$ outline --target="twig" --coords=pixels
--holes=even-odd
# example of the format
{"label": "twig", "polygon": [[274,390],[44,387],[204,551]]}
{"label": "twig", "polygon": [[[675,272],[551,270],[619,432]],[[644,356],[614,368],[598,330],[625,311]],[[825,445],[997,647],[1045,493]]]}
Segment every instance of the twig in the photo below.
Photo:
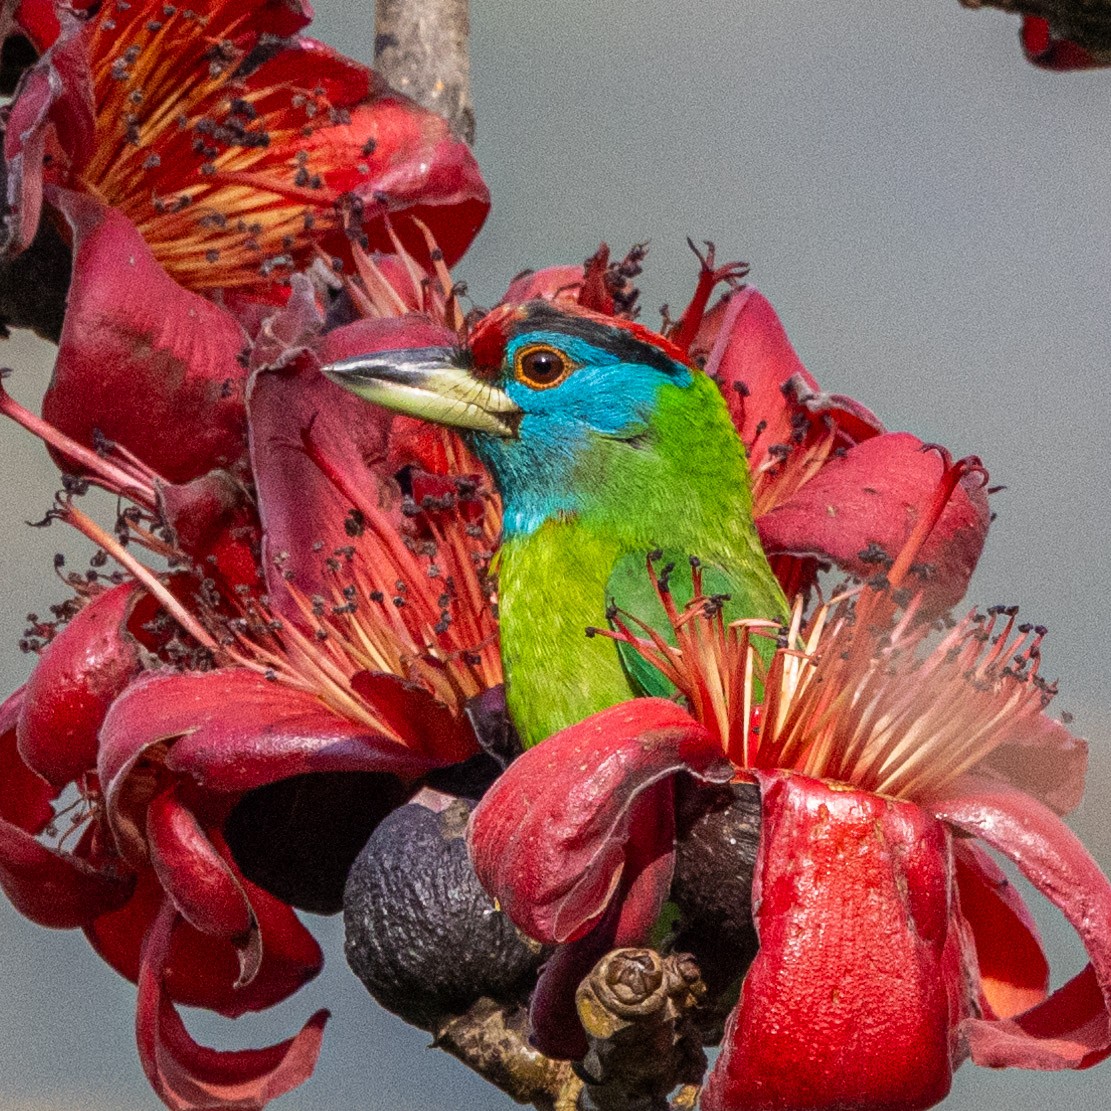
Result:
{"label": "twig", "polygon": [[390,85],[425,107],[446,118],[455,135],[473,144],[475,123],[470,94],[468,0],[375,0],[375,67]]}
{"label": "twig", "polygon": [[541,1054],[528,1043],[528,1012],[523,1006],[503,1006],[486,997],[479,999],[465,1014],[445,1020],[435,1031],[435,1046],[450,1053],[517,1102],[533,1104],[542,1111],[574,1111],[581,1083],[575,1076],[568,1062],[556,1061]]}

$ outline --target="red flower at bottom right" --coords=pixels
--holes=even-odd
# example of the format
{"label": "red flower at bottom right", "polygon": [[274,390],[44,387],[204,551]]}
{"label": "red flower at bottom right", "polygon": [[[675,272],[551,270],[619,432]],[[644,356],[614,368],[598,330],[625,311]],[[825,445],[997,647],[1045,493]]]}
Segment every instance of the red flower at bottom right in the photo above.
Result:
{"label": "red flower at bottom right", "polygon": [[[676,643],[617,619],[610,635],[634,645],[676,685],[688,708],[645,698],[599,713],[541,743],[514,762],[476,809],[469,837],[478,876],[518,925],[541,942],[561,946],[553,965],[572,966],[574,946],[586,950],[619,920],[625,945],[636,922],[646,935],[670,890],[670,863],[658,830],[673,828],[675,776],[757,784],[762,814],[750,909],[759,943],[700,1097],[702,1111],[918,1111],[944,1099],[960,1062],[1042,1069],[1086,1068],[1111,1053],[1111,884],[1059,816],[1080,800],[1087,747],[1044,712],[1055,691],[1038,673],[1043,628],[1019,625],[1013,608],[974,613],[945,629],[916,619],[917,604],[898,589],[907,560],[899,559],[882,582],[855,588],[781,631],[758,621],[724,626],[716,600],[705,596],[678,613],[661,585]],[[1050,993],[1048,965],[1027,907],[985,847],[1007,859],[1066,916],[1088,951],[1089,963],[1075,978]],[[543,1041],[548,1013],[568,1013],[538,990],[532,1020]],[[637,887],[635,913],[626,893]]]}

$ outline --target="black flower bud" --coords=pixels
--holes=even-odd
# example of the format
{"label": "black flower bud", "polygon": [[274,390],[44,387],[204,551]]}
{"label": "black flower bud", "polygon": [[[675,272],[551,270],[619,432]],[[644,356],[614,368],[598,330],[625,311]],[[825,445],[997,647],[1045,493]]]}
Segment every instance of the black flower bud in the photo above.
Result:
{"label": "black flower bud", "polygon": [[509,1003],[526,999],[543,955],[540,945],[522,936],[481,887],[471,864],[463,836],[473,803],[458,798],[440,813],[414,802],[395,811],[379,825],[351,868],[344,899],[347,962],[379,1004],[424,1030],[436,1028],[447,1016],[460,1014],[482,996]]}

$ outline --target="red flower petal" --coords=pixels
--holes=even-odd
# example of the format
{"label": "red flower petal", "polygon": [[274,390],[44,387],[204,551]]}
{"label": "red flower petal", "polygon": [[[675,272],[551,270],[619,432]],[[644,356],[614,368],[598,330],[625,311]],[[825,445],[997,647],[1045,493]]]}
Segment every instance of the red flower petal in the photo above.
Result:
{"label": "red flower petal", "polygon": [[971,842],[957,841],[954,845],[961,913],[971,929],[976,948],[982,997],[981,1002],[986,1018],[1011,1017],[1043,1001],[1048,993],[1049,969],[1034,922],[1016,889],[987,854]]}
{"label": "red flower petal", "polygon": [[[95,134],[93,92],[77,21],[68,19],[64,34],[24,76],[11,106],[3,139],[6,186],[5,234],[0,237],[0,249],[16,252],[29,248],[38,227],[42,205],[44,158],[50,148],[58,144],[68,157],[82,158],[92,149]],[[41,13],[32,13],[37,22]]]}
{"label": "red flower petal", "polygon": [[49,848],[25,830],[0,818],[0,886],[18,911],[37,924],[54,928],[73,928],[87,924],[98,916],[124,904],[130,896],[134,886],[134,876],[110,865],[101,868],[77,855]]}
{"label": "red flower petal", "polygon": [[394,468],[388,457],[392,416],[322,377],[316,364],[374,351],[452,343],[455,335],[419,317],[363,321],[326,334],[317,357],[288,369],[258,373],[248,398],[251,453],[265,535],[264,564],[274,608],[284,616],[300,622],[300,609],[290,601],[285,585],[287,574],[304,595],[331,594],[331,576],[324,562],[337,550],[351,544],[352,510],[362,502],[370,512],[378,511],[383,481]]}
{"label": "red flower petal", "polygon": [[43,402],[43,416],[63,432],[86,445],[94,445],[96,432],[122,444],[170,481],[183,482],[240,459],[244,448],[243,392],[245,371],[237,359],[247,339],[233,319],[212,302],[185,290],[166,275],[134,227],[124,217],[86,197],[60,192],[56,200],[72,226],[74,237],[74,275],[54,375]]}
{"label": "red flower petal", "polygon": [[263,582],[258,563],[261,533],[252,496],[228,471],[215,470],[184,484],[162,484],[158,488],[159,505],[166,522],[173,531],[178,548],[190,555],[198,566],[212,566],[211,575],[219,577],[231,590],[242,585],[257,593]]}
{"label": "red flower petal", "polygon": [[[754,287],[748,286],[719,301],[705,318],[691,348],[691,357],[706,357],[705,370],[718,381],[735,423],[748,450],[750,466],[754,471],[762,465],[772,445],[791,445],[796,429],[792,419],[797,408],[790,403],[797,392],[825,397],[823,412],[844,428],[851,443],[883,431],[875,416],[850,398],[821,396],[816,380],[809,374],[798,357],[773,307]],[[793,380],[799,384],[796,392],[788,388]]]}
{"label": "red flower petal", "polygon": [[1078,934],[1089,955],[1090,965],[1041,1004],[1015,1017],[994,1021],[970,1018],[964,1024],[974,1062],[994,1067],[1014,1066],[1041,1069],[1084,1068],[1103,1060],[1111,1051],[1111,884],[1073,833],[1050,810],[1016,788],[968,776],[957,783],[946,798],[931,805],[938,817],[964,832],[977,837],[1014,862],[1029,881],[1059,908]]}
{"label": "red flower petal", "polygon": [[[61,29],[59,21],[57,0],[15,0],[13,6],[12,19],[16,28],[28,38],[39,52],[45,51],[57,38]],[[71,5],[75,10],[80,11],[90,6],[90,0],[75,0]]]}
{"label": "red flower petal", "polygon": [[761,943],[726,1029],[723,1050],[703,1089],[701,1104],[705,1111],[741,1111],[772,1108],[926,1108],[941,1100],[949,1089],[957,1048],[952,1032],[965,1013],[960,935],[950,915],[952,868],[949,837],[945,828],[919,807],[782,772],[754,773],[762,790],[762,827],[753,890],[754,920]]}
{"label": "red flower petal", "polygon": [[[909,433],[888,433],[857,444],[840,457],[832,459],[790,499],[759,518],[757,523],[764,548],[771,554],[785,553],[818,557],[865,579],[877,571],[877,559],[897,557],[919,518],[929,510],[945,468],[941,457]],[[932,611],[947,610],[961,598],[982,549],[989,522],[989,510],[978,474],[961,480],[921,551],[916,562],[926,573],[922,584]]]}
{"label": "red flower petal", "polygon": [[[427,243],[412,219],[419,219],[429,228],[449,267],[459,260],[484,222],[490,206],[489,193],[469,147],[452,136],[447,122],[394,91],[369,70],[318,41],[306,38],[290,40],[284,49],[247,78],[249,88],[283,90],[311,81],[321,88],[334,109],[345,109],[347,122],[314,130],[310,136],[296,138],[296,149],[306,153],[302,164],[322,178],[312,206],[324,211],[337,206],[352,210],[354,226],[368,236],[366,249],[390,251],[394,247],[380,217],[388,213],[400,240],[418,258],[427,259]],[[322,235],[322,248],[331,253],[349,258],[349,235],[337,226]],[[260,114],[268,111],[265,99],[258,104]]]}
{"label": "red flower petal", "polygon": [[353,676],[350,684],[353,691],[375,708],[382,721],[395,731],[409,749],[427,756],[434,765],[462,762],[478,751],[473,732],[464,717],[455,714],[420,685],[404,681],[392,674],[364,671]]}
{"label": "red flower petal", "polygon": [[1063,725],[1043,713],[1035,717],[1023,717],[1019,728],[1009,729],[1005,723],[998,728],[1007,738],[976,765],[976,773],[999,778],[1043,803],[1059,814],[1069,813],[1079,805],[1083,794],[1088,761],[1088,746],[1086,741],[1076,737]]}
{"label": "red flower petal", "polygon": [[159,1098],[174,1111],[195,1111],[216,1107],[256,1111],[310,1077],[319,1053],[327,1011],[317,1012],[294,1038],[265,1049],[227,1052],[201,1047],[189,1036],[164,987],[164,975],[172,953],[172,941],[179,919],[172,901],[165,899],[143,946],[140,965],[136,1031],[141,1063]]}
{"label": "red flower petal", "polygon": [[52,801],[57,791],[26,765],[17,747],[17,724],[24,706],[26,689],[21,687],[0,705],[0,819],[32,834],[40,833],[53,817]]}
{"label": "red flower petal", "polygon": [[191,811],[180,802],[177,791],[171,789],[154,800],[147,810],[147,828],[152,864],[160,882],[182,917],[200,932],[229,940],[239,952],[240,964],[239,984],[248,983],[257,974],[262,955],[258,927],[252,909],[236,876],[209,839]]}
{"label": "red flower petal", "polygon": [[[242,956],[230,940],[201,932],[182,919],[174,933],[171,956],[164,974],[164,985],[171,998],[179,1004],[206,1008],[230,1018],[264,1010],[282,1002],[319,973],[323,963],[322,951],[289,906],[247,881],[235,867],[217,833],[208,832],[246,893],[258,924],[262,961],[250,983],[242,983]],[[141,947],[166,894],[152,868],[140,873],[133,897],[119,909],[102,915],[85,926],[86,937],[99,956],[124,978],[136,982],[139,972]]]}
{"label": "red flower petal", "polygon": [[98,733],[110,705],[140,668],[138,646],[124,628],[140,590],[136,583],[126,583],[105,591],[85,606],[46,647],[26,687],[26,698],[18,728],[20,754],[29,766],[58,788],[77,780],[96,766]]}
{"label": "red flower petal", "polygon": [[478,877],[509,917],[530,936],[546,942],[564,942],[581,937],[601,918],[620,886],[623,874],[646,842],[656,846],[656,832],[648,821],[635,820],[637,799],[647,788],[682,770],[707,780],[726,783],[733,773],[710,734],[673,703],[660,699],[640,699],[605,710],[554,735],[516,760],[495,783],[472,814],[468,841]]}
{"label": "red flower petal", "polygon": [[[413,779],[441,763],[336,714],[313,695],[267,679],[247,669],[226,669],[209,672],[151,673],[135,681],[113,705],[102,728],[99,768],[109,821],[125,856],[141,860],[145,855],[145,809],[154,786],[149,775],[132,775],[145,755],[155,767],[161,761],[168,771],[187,775],[205,788],[219,792],[240,792],[298,774],[319,771],[374,771]],[[167,751],[154,746],[173,740]]]}
{"label": "red flower petal", "polygon": [[1028,60],[1041,68],[1057,71],[1065,71],[1097,67],[1107,65],[1109,61],[1096,58],[1089,51],[1069,40],[1055,37],[1047,20],[1037,16],[1025,15],[1023,19],[1021,34],[1022,45]]}
{"label": "red flower petal", "polygon": [[614,948],[644,944],[672,885],[675,830],[673,794],[671,780],[662,780],[645,787],[630,804],[629,828],[637,833],[629,840],[618,887],[603,918],[584,936],[560,947],[544,966],[530,1002],[531,1042],[543,1053],[558,1059],[581,1059],[589,1048],[576,1011],[576,990],[583,979],[604,954]]}

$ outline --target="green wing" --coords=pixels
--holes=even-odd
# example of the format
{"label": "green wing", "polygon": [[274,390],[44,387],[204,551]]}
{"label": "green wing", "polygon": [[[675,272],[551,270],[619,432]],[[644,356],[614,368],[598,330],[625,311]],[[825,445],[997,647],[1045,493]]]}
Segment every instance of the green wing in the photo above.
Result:
{"label": "green wing", "polygon": [[[788,613],[787,603],[769,566],[762,561],[747,574],[730,573],[714,563],[700,562],[703,595],[728,595],[722,610],[726,622],[755,617],[786,621]],[[633,554],[622,557],[615,565],[607,584],[607,602],[643,622],[656,631],[670,644],[676,643],[671,626],[647,568],[646,555]],[[672,684],[631,647],[618,642],[619,655],[632,687],[643,695],[673,697],[676,692]],[[669,564],[674,565],[668,580],[676,607],[680,612],[694,596],[690,556],[675,549],[665,549],[661,558],[653,563],[658,574]],[[632,631],[639,635],[642,631],[630,622]],[[767,641],[769,655],[773,642]]]}
{"label": "green wing", "polygon": [[[645,623],[671,644],[675,643],[673,632],[648,570],[646,555],[631,554],[618,559],[607,583],[607,603]],[[673,697],[676,692],[674,686],[656,669],[639,655],[631,646],[618,642],[619,655],[632,687],[643,695]],[[653,562],[657,575],[669,564],[674,565],[668,579],[677,610],[682,611],[694,596],[691,564],[689,555],[673,550],[665,549],[661,558]],[[723,570],[715,565],[702,563],[701,567],[703,594],[727,594],[732,597],[725,610],[728,619],[734,619],[732,598],[736,596],[735,583]],[[627,622],[635,634],[642,635],[642,630],[633,622]]]}

